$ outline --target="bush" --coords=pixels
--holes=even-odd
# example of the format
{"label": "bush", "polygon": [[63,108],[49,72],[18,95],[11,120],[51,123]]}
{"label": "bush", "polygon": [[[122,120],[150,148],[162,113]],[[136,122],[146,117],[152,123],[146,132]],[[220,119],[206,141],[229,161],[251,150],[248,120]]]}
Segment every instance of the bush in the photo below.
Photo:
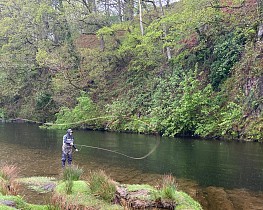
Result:
{"label": "bush", "polygon": [[78,127],[82,124],[86,125],[85,124],[89,123],[96,124],[100,125],[100,121],[94,119],[97,115],[96,108],[90,97],[85,95],[85,93],[82,93],[82,96],[77,99],[78,100],[78,104],[72,109],[70,109],[66,107],[62,107],[60,111],[56,114],[57,119],[55,124],[52,126],[62,129],[66,129],[70,124],[72,128],[74,128]]}
{"label": "bush", "polygon": [[165,175],[163,178],[159,191],[153,191],[153,196],[155,200],[159,199],[164,200],[172,200],[172,201],[176,199],[177,185],[177,184],[173,176],[171,175]]}
{"label": "bush", "polygon": [[213,54],[215,58],[211,66],[211,71],[209,76],[212,85],[215,90],[219,90],[218,89],[220,85],[224,81],[230,76],[231,68],[238,62],[241,57],[242,52],[244,48],[245,40],[245,38],[244,33],[240,30],[236,30],[235,32],[231,33],[228,34],[219,38],[217,42],[214,47],[214,51]]}
{"label": "bush", "polygon": [[75,166],[73,165],[69,167],[67,167],[63,170],[63,174],[62,175],[66,185],[65,184],[65,189],[67,194],[71,194],[72,193],[73,181],[78,181],[83,173],[83,170],[79,168],[77,167],[79,166]]}
{"label": "bush", "polygon": [[77,166],[73,165],[69,167],[67,167],[63,170],[63,174],[62,174],[64,182],[65,181],[72,180],[72,181],[76,181],[80,180],[80,178],[83,173],[83,169],[82,169]]}
{"label": "bush", "polygon": [[18,176],[18,168],[14,165],[3,165],[0,170],[0,192],[5,195],[17,195],[18,187],[18,182],[17,184],[16,179]]}
{"label": "bush", "polygon": [[195,72],[191,71],[185,75],[183,80],[179,85],[178,90],[177,97],[167,109],[169,110],[166,116],[161,123],[164,129],[164,135],[173,137],[177,135],[199,135],[196,132],[200,126],[204,126],[199,122],[205,122],[209,118],[211,118],[210,112],[211,112],[218,108],[217,102],[213,98],[213,91],[211,85],[208,85],[201,90],[201,85],[198,79],[197,70]]}
{"label": "bush", "polygon": [[177,184],[175,178],[171,175],[165,175],[162,180],[162,182],[160,186],[160,189],[152,192],[153,199],[158,200],[164,201],[168,201],[173,203],[176,205],[176,209],[190,209],[201,210],[202,208],[200,204],[194,200],[188,195],[186,193],[177,191]]}
{"label": "bush", "polygon": [[108,202],[111,202],[113,199],[115,195],[116,189],[116,187],[112,180],[106,175],[104,171],[101,170],[97,172],[91,172],[90,177],[90,188],[93,195],[98,196],[104,200]]}

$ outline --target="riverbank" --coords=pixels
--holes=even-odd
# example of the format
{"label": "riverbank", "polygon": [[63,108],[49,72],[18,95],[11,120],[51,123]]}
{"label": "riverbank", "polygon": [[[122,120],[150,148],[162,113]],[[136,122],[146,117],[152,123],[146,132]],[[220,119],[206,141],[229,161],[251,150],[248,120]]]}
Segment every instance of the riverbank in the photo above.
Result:
{"label": "riverbank", "polygon": [[[86,131],[84,130],[99,131],[112,132],[134,134],[138,134],[157,136],[161,137],[163,136],[159,133],[153,132],[141,132],[130,130],[125,129],[127,130],[110,129],[106,126],[107,127],[96,127],[98,128],[92,127],[78,127],[74,122],[66,124],[63,124],[62,128],[61,125],[62,124],[58,124],[50,122],[49,123],[41,122],[36,121],[27,119],[20,118],[8,119],[0,118],[0,123],[24,123],[35,124],[39,126],[40,128],[49,129],[67,130],[69,126],[70,127],[75,127],[73,128],[77,130],[81,130]],[[246,139],[239,136],[229,136],[228,138],[224,136],[216,136],[204,137],[196,135],[178,135],[172,138],[188,138],[202,140],[207,140],[224,141],[245,142],[258,142],[262,143],[262,140],[257,138],[250,138]]]}
{"label": "riverbank", "polygon": [[[63,170],[60,181],[50,177],[38,177],[18,178],[18,167],[5,165],[0,169],[1,179],[0,178],[1,186],[0,205],[2,209],[11,209],[15,208],[27,210],[36,209],[42,210],[75,209],[97,209],[97,208],[110,210],[127,209],[150,209],[154,208],[161,209],[190,209],[197,210],[202,209],[199,203],[193,200],[190,196],[183,192],[177,190],[175,179],[171,176],[164,176],[162,181],[157,186],[143,185],[139,185],[121,184],[114,181],[106,175],[104,171],[90,172],[89,180],[79,180],[83,171],[76,166],[68,167]],[[40,196],[44,196],[46,193],[50,193],[50,203],[45,205],[29,204],[22,199],[23,195],[17,194],[22,191],[20,185],[24,185],[24,191],[27,190],[33,191]]]}

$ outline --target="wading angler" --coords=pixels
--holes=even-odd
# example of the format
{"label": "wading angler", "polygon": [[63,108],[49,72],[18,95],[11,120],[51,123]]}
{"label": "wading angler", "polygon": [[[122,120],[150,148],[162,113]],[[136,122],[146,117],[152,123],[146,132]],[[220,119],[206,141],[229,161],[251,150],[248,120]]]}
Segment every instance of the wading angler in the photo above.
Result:
{"label": "wading angler", "polygon": [[68,129],[66,134],[63,137],[62,154],[62,167],[65,167],[66,160],[68,161],[68,165],[71,165],[72,161],[72,151],[74,147],[75,151],[79,151],[78,150],[74,144],[74,140],[73,133],[72,129]]}

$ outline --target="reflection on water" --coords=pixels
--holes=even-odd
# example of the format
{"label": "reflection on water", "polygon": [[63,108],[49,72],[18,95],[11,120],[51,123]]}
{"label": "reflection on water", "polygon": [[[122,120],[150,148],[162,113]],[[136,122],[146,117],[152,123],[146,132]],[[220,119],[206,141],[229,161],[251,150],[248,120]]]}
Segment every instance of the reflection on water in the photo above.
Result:
{"label": "reflection on water", "polygon": [[[147,183],[155,185],[160,178],[165,174],[173,174],[178,180],[180,189],[184,190],[203,205],[205,209],[263,209],[263,197],[261,192],[263,185],[263,145],[255,143],[245,143],[210,141],[205,141],[186,139],[171,139],[133,134],[110,133],[106,132],[80,131],[75,131],[74,134],[76,143],[80,145],[89,145],[95,147],[100,147],[120,152],[130,156],[137,157],[143,156],[153,149],[158,141],[161,141],[159,147],[148,158],[141,160],[134,160],[114,153],[78,146],[80,151],[73,154],[73,162],[84,169],[84,179],[91,170],[103,169],[115,180],[122,183]],[[22,176],[49,176],[58,177],[61,170],[61,153],[62,137],[65,131],[39,129],[36,125],[24,124],[0,124],[0,139],[1,145],[0,150],[1,160],[1,164],[6,163],[18,165]]]}

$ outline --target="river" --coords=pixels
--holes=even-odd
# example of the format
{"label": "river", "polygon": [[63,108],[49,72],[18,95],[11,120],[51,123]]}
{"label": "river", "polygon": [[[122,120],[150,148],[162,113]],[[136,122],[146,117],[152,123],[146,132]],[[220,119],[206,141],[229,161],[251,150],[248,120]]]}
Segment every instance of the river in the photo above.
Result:
{"label": "river", "polygon": [[[186,192],[195,199],[200,202],[204,209],[210,210],[222,209],[226,210],[243,209],[263,209],[263,144],[252,142],[245,143],[241,142],[206,140],[201,140],[185,138],[168,138],[135,134],[118,133],[91,131],[82,131],[74,130],[75,143],[78,145],[84,145],[102,148],[118,152],[133,157],[141,157],[147,154],[157,145],[157,149],[147,157],[141,160],[134,159],[115,153],[83,146],[78,146],[79,152],[74,152],[73,157],[73,163],[84,169],[83,178],[87,177],[90,171],[102,169],[114,180],[122,183],[137,184],[147,183],[154,185],[166,174],[172,174],[176,179],[178,183],[178,189]],[[36,124],[16,123],[0,123],[0,146],[1,164],[14,164],[19,167],[21,176],[47,176],[58,177],[61,172],[61,153],[62,137],[66,132],[62,130],[52,130],[40,129]]]}

